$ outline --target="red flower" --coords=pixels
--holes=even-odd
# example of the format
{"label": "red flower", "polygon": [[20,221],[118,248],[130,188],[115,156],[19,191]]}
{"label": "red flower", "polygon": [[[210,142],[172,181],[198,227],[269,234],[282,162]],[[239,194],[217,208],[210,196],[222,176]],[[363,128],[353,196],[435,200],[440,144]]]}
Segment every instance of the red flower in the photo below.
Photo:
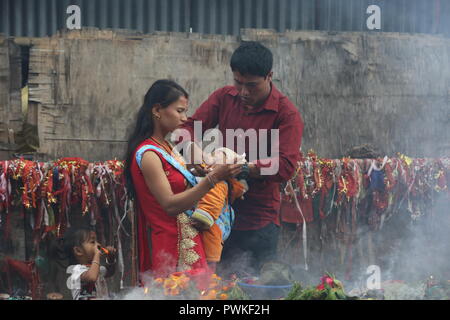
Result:
{"label": "red flower", "polygon": [[183,274],[183,272],[174,272],[169,276],[174,277],[181,277]]}
{"label": "red flower", "polygon": [[322,284],[322,285],[327,284],[331,287],[333,287],[334,281],[334,279],[328,276],[324,276],[321,278]]}
{"label": "red flower", "polygon": [[196,283],[196,287],[200,290],[202,291],[206,290],[209,286],[209,282],[211,274],[211,271],[207,269],[203,268],[196,268],[198,269],[193,269],[185,271],[185,275],[186,274]]}
{"label": "red flower", "polygon": [[334,279],[327,275],[321,277],[321,284],[316,287],[317,290],[325,290],[325,284],[327,284],[330,288],[334,287]]}
{"label": "red flower", "polygon": [[322,291],[320,290],[325,290],[325,288],[324,284],[321,284],[317,286],[316,289]]}
{"label": "red flower", "polygon": [[185,274],[189,275],[189,276],[193,277],[206,274],[207,270],[204,268],[195,268],[197,269],[192,269],[185,271]]}

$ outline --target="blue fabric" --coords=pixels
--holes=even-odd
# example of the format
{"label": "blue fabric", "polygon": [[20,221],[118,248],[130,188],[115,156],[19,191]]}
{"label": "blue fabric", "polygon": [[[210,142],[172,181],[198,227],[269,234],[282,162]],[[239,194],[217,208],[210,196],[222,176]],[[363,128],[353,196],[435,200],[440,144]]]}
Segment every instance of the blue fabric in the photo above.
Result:
{"label": "blue fabric", "polygon": [[232,207],[229,203],[229,201],[227,201],[223,208],[221,213],[217,220],[214,222],[218,225],[222,232],[222,240],[225,241],[229,236],[230,235],[233,223],[234,223],[235,215],[234,211]]}
{"label": "blue fabric", "polygon": [[[163,156],[165,160],[180,172],[187,180],[194,187],[198,182],[194,175],[190,172],[184,167],[175,159],[165,151],[155,146],[151,145],[143,145],[136,153],[136,160],[138,165],[142,170],[141,166],[142,158],[144,153],[149,150],[153,150],[159,152]],[[235,216],[234,211],[228,200],[222,209],[222,211],[218,219],[214,222],[218,225],[222,232],[222,240],[225,241],[230,235],[232,226],[234,222]],[[190,209],[185,211],[185,212],[190,218],[194,211]]]}
{"label": "blue fabric", "polygon": [[188,181],[194,187],[197,183],[195,176],[184,167],[176,160],[173,157],[163,150],[155,146],[151,145],[145,145],[140,148],[136,153],[136,160],[138,165],[142,170],[141,166],[142,158],[144,153],[148,150],[153,150],[159,152],[164,158],[167,161],[174,167],[183,174],[183,175]]}
{"label": "blue fabric", "polygon": [[382,171],[372,170],[371,174],[370,175],[370,186],[369,188],[373,191],[377,190],[382,191],[384,190],[384,174]]}

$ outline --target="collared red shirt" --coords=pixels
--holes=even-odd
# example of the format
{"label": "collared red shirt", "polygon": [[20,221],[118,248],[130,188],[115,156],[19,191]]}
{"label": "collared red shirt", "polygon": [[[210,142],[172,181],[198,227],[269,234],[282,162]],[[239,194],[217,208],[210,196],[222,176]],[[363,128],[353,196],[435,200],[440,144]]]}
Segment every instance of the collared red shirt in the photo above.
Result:
{"label": "collared red shirt", "polygon": [[[226,86],[215,91],[210,96],[181,127],[190,131],[192,140],[194,136],[194,121],[202,121],[202,136],[206,130],[218,127],[224,139],[223,146],[228,147],[241,155],[244,149],[248,160],[254,163],[262,170],[269,167],[276,168],[278,162],[278,169],[274,174],[266,175],[261,179],[248,178],[249,190],[245,195],[243,200],[239,199],[232,204],[236,214],[234,229],[239,230],[254,230],[262,228],[271,222],[279,224],[278,216],[280,205],[280,183],[286,181],[292,177],[297,163],[300,159],[300,148],[304,124],[299,112],[290,100],[279,91],[272,82],[271,93],[261,106],[250,108],[239,98],[238,92],[234,86]],[[277,144],[276,134],[272,136],[271,129],[278,129],[279,137]],[[245,138],[252,135],[256,137],[252,144]],[[278,145],[278,154],[269,152],[272,148],[276,150]],[[245,141],[245,148],[239,151],[239,142],[242,146]],[[194,137],[200,141],[202,137]],[[232,129],[228,134],[226,129]]]}

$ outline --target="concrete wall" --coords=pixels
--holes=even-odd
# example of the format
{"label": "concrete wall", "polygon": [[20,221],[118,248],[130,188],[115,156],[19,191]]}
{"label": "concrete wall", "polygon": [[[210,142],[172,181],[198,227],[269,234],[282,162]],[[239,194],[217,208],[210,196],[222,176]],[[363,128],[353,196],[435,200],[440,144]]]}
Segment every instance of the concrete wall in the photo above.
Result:
{"label": "concrete wall", "polygon": [[0,159],[6,159],[11,157],[16,147],[14,135],[22,129],[22,122],[23,120],[21,106],[21,95],[22,75],[21,54],[20,47],[11,40],[0,37]]}
{"label": "concrete wall", "polygon": [[274,52],[274,82],[298,107],[305,122],[303,150],[314,149],[322,157],[342,157],[351,146],[369,143],[391,156],[399,152],[415,157],[436,157],[449,155],[450,89],[450,40],[442,37],[391,33],[331,33],[314,31],[277,33],[266,30],[244,30],[240,37],[175,33],[138,34],[125,31],[83,29],[51,37],[30,39],[29,92],[30,110],[37,109],[35,121],[38,126],[41,158],[49,160],[65,156],[76,156],[91,160],[122,159],[128,128],[143,100],[143,96],[154,81],[160,78],[172,78],[186,88],[191,95],[190,114],[215,89],[233,82],[228,60],[241,39],[261,41]]}

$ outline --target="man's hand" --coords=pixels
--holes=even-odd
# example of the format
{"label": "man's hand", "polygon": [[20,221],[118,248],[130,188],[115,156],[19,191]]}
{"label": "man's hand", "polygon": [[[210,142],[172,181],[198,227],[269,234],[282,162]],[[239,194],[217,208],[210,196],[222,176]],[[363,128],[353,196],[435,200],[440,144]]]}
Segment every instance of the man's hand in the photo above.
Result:
{"label": "man's hand", "polygon": [[260,169],[255,165],[257,164],[252,163],[248,163],[249,173],[249,177],[252,178],[257,179],[261,179],[262,177],[260,173]]}

